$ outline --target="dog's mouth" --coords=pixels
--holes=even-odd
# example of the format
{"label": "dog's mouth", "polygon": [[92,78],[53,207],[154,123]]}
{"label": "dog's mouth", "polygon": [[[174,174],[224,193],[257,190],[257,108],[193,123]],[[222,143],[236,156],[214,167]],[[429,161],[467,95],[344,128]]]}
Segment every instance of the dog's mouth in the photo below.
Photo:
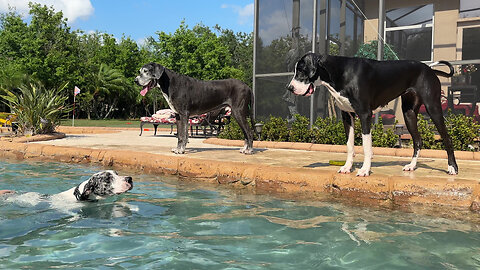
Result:
{"label": "dog's mouth", "polygon": [[154,80],[150,80],[148,84],[144,86],[142,90],[140,92],[141,95],[144,96],[146,95],[149,90],[153,88],[155,83]]}
{"label": "dog's mouth", "polygon": [[313,83],[310,83],[308,88],[303,95],[304,96],[308,97],[312,95],[315,91],[315,85],[314,87]]}

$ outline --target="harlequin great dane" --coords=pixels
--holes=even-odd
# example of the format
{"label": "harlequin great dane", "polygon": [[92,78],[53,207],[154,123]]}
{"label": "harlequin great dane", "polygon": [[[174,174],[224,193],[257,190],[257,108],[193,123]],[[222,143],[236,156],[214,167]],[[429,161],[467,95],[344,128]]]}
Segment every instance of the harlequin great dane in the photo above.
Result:
{"label": "harlequin great dane", "polygon": [[72,201],[95,201],[104,198],[127,192],[133,188],[133,184],[132,177],[128,176],[119,176],[117,172],[112,170],[106,170],[93,174],[89,179],[84,181],[77,186],[68,190],[52,196],[51,198],[55,200]]}
{"label": "harlequin great dane", "polygon": [[184,154],[186,145],[188,140],[188,122],[189,116],[199,115],[228,106],[232,109],[232,115],[238,123],[245,137],[245,143],[240,152],[247,154],[253,154],[253,138],[252,129],[248,124],[247,118],[249,116],[253,127],[253,109],[254,97],[251,89],[244,83],[238,80],[234,79],[207,81],[200,80],[184,75],[178,74],[156,63],[151,63],[144,65],[139,71],[140,74],[134,79],[136,84],[143,87],[140,93],[144,96],[151,88],[159,87],[170,108],[175,112],[178,138],[177,147],[171,150],[177,154]]}
{"label": "harlequin great dane", "polygon": [[[301,58],[296,64],[294,77],[286,87],[296,95],[311,96],[314,92],[316,86],[324,85],[335,99],[337,105],[342,111],[342,117],[347,137],[347,159],[345,164],[338,173],[350,173],[353,165],[354,149],[354,120],[355,114],[359,116],[362,130],[362,141],[364,152],[364,159],[363,166],[357,171],[357,176],[366,176],[370,174],[372,151],[371,122],[373,113],[397,97],[401,97],[403,113],[407,128],[413,139],[414,151],[412,161],[402,169],[406,171],[415,170],[422,143],[417,126],[417,115],[420,107],[423,103],[442,138],[448,157],[448,173],[454,175],[458,173],[458,167],[454,155],[453,146],[445,125],[441,105],[441,85],[437,76],[451,77],[454,72],[452,65],[445,61],[438,61],[429,66],[418,61],[410,60],[386,61],[379,61],[361,58],[333,56],[308,53]],[[440,64],[448,65],[450,73],[431,69],[431,67]]]}
{"label": "harlequin great dane", "polygon": [[127,192],[133,188],[133,184],[132,177],[128,176],[119,176],[114,170],[106,170],[94,174],[88,179],[82,182],[78,185],[60,193],[52,195],[43,195],[36,192],[29,192],[22,194],[16,194],[12,191],[6,192],[7,201],[18,202],[25,202],[31,205],[35,205],[43,201],[48,201],[56,208],[62,209],[65,208],[72,208],[75,206],[75,202],[91,202]]}

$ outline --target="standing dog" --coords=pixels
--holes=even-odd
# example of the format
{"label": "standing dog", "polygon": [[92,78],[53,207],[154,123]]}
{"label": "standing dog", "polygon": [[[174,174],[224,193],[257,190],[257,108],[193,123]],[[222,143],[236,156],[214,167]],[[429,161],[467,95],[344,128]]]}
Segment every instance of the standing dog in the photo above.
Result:
{"label": "standing dog", "polygon": [[159,87],[170,108],[175,112],[178,138],[177,148],[171,150],[177,154],[183,154],[188,140],[188,120],[190,116],[203,114],[223,107],[228,106],[232,109],[232,114],[238,123],[245,137],[245,143],[241,153],[249,154],[253,154],[253,136],[251,127],[248,124],[247,117],[250,116],[252,127],[253,125],[253,116],[252,111],[254,100],[252,90],[244,83],[236,79],[232,79],[209,81],[204,81],[196,79],[176,73],[156,63],[150,63],[143,66],[139,71],[140,74],[135,79],[136,84],[143,87],[141,93],[143,96],[151,89],[155,87]]}
{"label": "standing dog", "polygon": [[[453,146],[445,125],[441,105],[441,86],[437,75],[450,78],[453,74],[453,68],[451,64],[445,61],[436,62],[429,66],[417,61],[410,60],[388,61],[378,61],[361,58],[344,57],[323,55],[308,53],[296,63],[294,77],[286,87],[296,95],[309,96],[313,94],[316,86],[324,85],[336,100],[336,104],[342,111],[342,117],[347,137],[347,159],[345,164],[338,172],[343,173],[350,173],[352,169],[354,153],[354,118],[356,113],[359,117],[361,122],[364,157],[363,165],[358,171],[357,176],[366,176],[370,174],[372,150],[371,124],[373,111],[380,109],[393,99],[401,96],[403,114],[408,129],[413,139],[414,151],[411,163],[405,166],[402,170],[409,171],[415,170],[422,143],[417,126],[417,116],[420,106],[424,104],[444,143],[448,157],[448,173],[454,175],[458,173],[458,168],[454,155]],[[450,73],[431,69],[431,65],[446,64],[450,69]]]}

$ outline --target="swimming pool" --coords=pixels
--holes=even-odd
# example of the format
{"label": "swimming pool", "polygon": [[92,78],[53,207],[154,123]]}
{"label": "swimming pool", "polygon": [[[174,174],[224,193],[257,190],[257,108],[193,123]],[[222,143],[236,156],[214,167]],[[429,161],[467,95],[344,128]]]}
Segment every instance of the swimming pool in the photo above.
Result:
{"label": "swimming pool", "polygon": [[[71,212],[65,212],[51,207],[46,201],[30,202],[0,198],[0,268],[11,269],[29,268],[128,269],[391,269],[480,269],[480,224],[423,216],[397,211],[388,211],[344,205],[331,200],[313,201],[291,201],[264,195],[243,194],[237,191],[190,181],[180,181],[175,178],[147,175],[133,175],[134,187],[129,193],[95,203],[85,203]],[[59,163],[37,163],[0,161],[0,189],[15,189],[21,194],[33,191],[42,194],[53,194],[71,188],[103,168]]]}

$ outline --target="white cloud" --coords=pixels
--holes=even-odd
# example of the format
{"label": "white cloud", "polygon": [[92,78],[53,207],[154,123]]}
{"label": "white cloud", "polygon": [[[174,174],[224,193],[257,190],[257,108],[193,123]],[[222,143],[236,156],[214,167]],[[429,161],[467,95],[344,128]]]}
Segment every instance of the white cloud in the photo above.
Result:
{"label": "white cloud", "polygon": [[259,30],[259,35],[265,45],[269,45],[272,41],[272,40],[287,36],[290,34],[290,27],[289,22],[291,21],[291,17],[286,18],[283,10],[277,10],[272,12],[266,16],[262,17],[260,24],[262,26]]}
{"label": "white cloud", "polygon": [[75,22],[78,18],[87,18],[94,13],[94,9],[90,1],[91,0],[26,0],[0,0],[0,12],[7,12],[9,9],[9,7],[15,8],[15,10],[23,16],[27,16],[28,12],[28,3],[32,1],[40,4],[54,7],[55,11],[62,11],[64,16],[64,17],[68,18],[68,22],[71,23]]}
{"label": "white cloud", "polygon": [[254,3],[250,3],[242,7],[243,6],[224,4],[222,4],[221,8],[227,9],[231,9],[236,13],[237,13],[239,17],[238,18],[239,24],[245,24],[252,21],[252,17],[254,16]]}

